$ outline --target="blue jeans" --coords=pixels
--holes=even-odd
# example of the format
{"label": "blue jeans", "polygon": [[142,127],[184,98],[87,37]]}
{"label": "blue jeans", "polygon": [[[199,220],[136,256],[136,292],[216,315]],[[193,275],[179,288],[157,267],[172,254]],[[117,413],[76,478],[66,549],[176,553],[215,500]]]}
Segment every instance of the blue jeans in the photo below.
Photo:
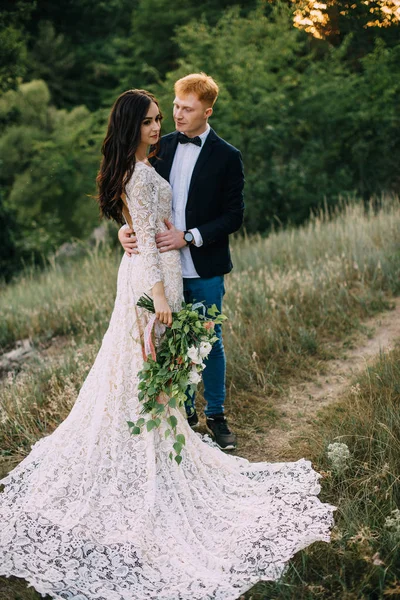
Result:
{"label": "blue jeans", "polygon": [[[206,361],[206,367],[202,373],[204,388],[204,396],[207,403],[205,413],[207,416],[224,412],[226,363],[222,335],[221,325],[215,325],[215,332],[218,338],[213,347]],[[222,311],[222,300],[225,293],[224,280],[224,276],[217,276],[209,278],[196,278],[192,279],[188,278],[183,278],[184,294],[186,303],[202,302],[207,306],[214,304],[217,306],[218,310]],[[195,397],[189,397],[185,405],[188,415],[195,406]]]}

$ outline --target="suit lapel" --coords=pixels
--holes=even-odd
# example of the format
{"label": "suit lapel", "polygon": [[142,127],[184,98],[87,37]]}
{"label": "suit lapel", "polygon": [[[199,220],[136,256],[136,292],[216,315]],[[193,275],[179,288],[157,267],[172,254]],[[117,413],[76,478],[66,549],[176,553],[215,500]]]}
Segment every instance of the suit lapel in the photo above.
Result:
{"label": "suit lapel", "polygon": [[196,162],[192,175],[188,195],[188,202],[196,180],[196,179],[209,158],[212,151],[213,145],[218,139],[218,137],[212,128],[210,130],[203,147]]}
{"label": "suit lapel", "polygon": [[175,153],[178,142],[178,132],[176,132],[164,141],[165,146],[161,148],[160,155],[160,160],[156,161],[156,169],[159,174],[165,179],[169,181],[170,174]]}

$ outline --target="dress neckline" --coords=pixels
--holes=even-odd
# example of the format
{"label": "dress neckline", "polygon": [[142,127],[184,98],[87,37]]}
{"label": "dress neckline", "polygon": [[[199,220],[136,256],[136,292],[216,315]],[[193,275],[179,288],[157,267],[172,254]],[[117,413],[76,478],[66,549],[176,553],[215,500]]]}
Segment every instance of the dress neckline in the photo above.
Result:
{"label": "dress neckline", "polygon": [[144,162],[145,161],[140,161],[136,160],[135,165],[135,166],[139,164],[141,164],[146,167],[151,169],[155,169],[154,168],[153,166],[149,164],[149,165]]}

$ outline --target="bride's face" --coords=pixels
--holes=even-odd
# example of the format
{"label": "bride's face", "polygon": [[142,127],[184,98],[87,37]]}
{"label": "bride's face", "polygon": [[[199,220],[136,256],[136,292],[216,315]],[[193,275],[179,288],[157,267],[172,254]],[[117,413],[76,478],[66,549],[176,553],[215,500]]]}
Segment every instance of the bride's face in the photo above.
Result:
{"label": "bride's face", "polygon": [[145,118],[142,122],[141,129],[141,143],[147,145],[147,146],[156,144],[159,138],[161,125],[161,117],[159,109],[156,103],[152,102],[150,106],[147,114]]}

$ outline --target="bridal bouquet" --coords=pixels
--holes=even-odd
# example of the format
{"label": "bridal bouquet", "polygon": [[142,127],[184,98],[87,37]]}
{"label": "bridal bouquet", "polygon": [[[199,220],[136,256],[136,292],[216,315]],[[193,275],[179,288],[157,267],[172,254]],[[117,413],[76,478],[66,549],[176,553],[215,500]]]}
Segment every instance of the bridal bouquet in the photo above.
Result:
{"label": "bridal bouquet", "polygon": [[[175,439],[173,445],[175,461],[180,464],[182,460],[181,452],[185,442],[185,436],[177,431],[177,418],[171,413],[171,409],[184,406],[187,391],[193,394],[201,378],[201,372],[205,367],[205,361],[217,338],[214,331],[215,324],[220,324],[227,318],[220,313],[215,305],[207,309],[203,303],[188,304],[184,302],[180,311],[173,314],[173,326],[166,328],[156,351],[153,339],[153,329],[156,324],[155,311],[153,301],[149,296],[145,295],[138,300],[137,305],[153,314],[145,330],[144,349],[145,360],[143,369],[139,373],[139,400],[142,404],[142,416],[135,422],[127,421],[132,434],[140,434],[144,427],[149,431],[160,426],[164,417],[168,426],[164,434],[167,439],[172,433]],[[173,458],[172,451],[169,458]]]}

